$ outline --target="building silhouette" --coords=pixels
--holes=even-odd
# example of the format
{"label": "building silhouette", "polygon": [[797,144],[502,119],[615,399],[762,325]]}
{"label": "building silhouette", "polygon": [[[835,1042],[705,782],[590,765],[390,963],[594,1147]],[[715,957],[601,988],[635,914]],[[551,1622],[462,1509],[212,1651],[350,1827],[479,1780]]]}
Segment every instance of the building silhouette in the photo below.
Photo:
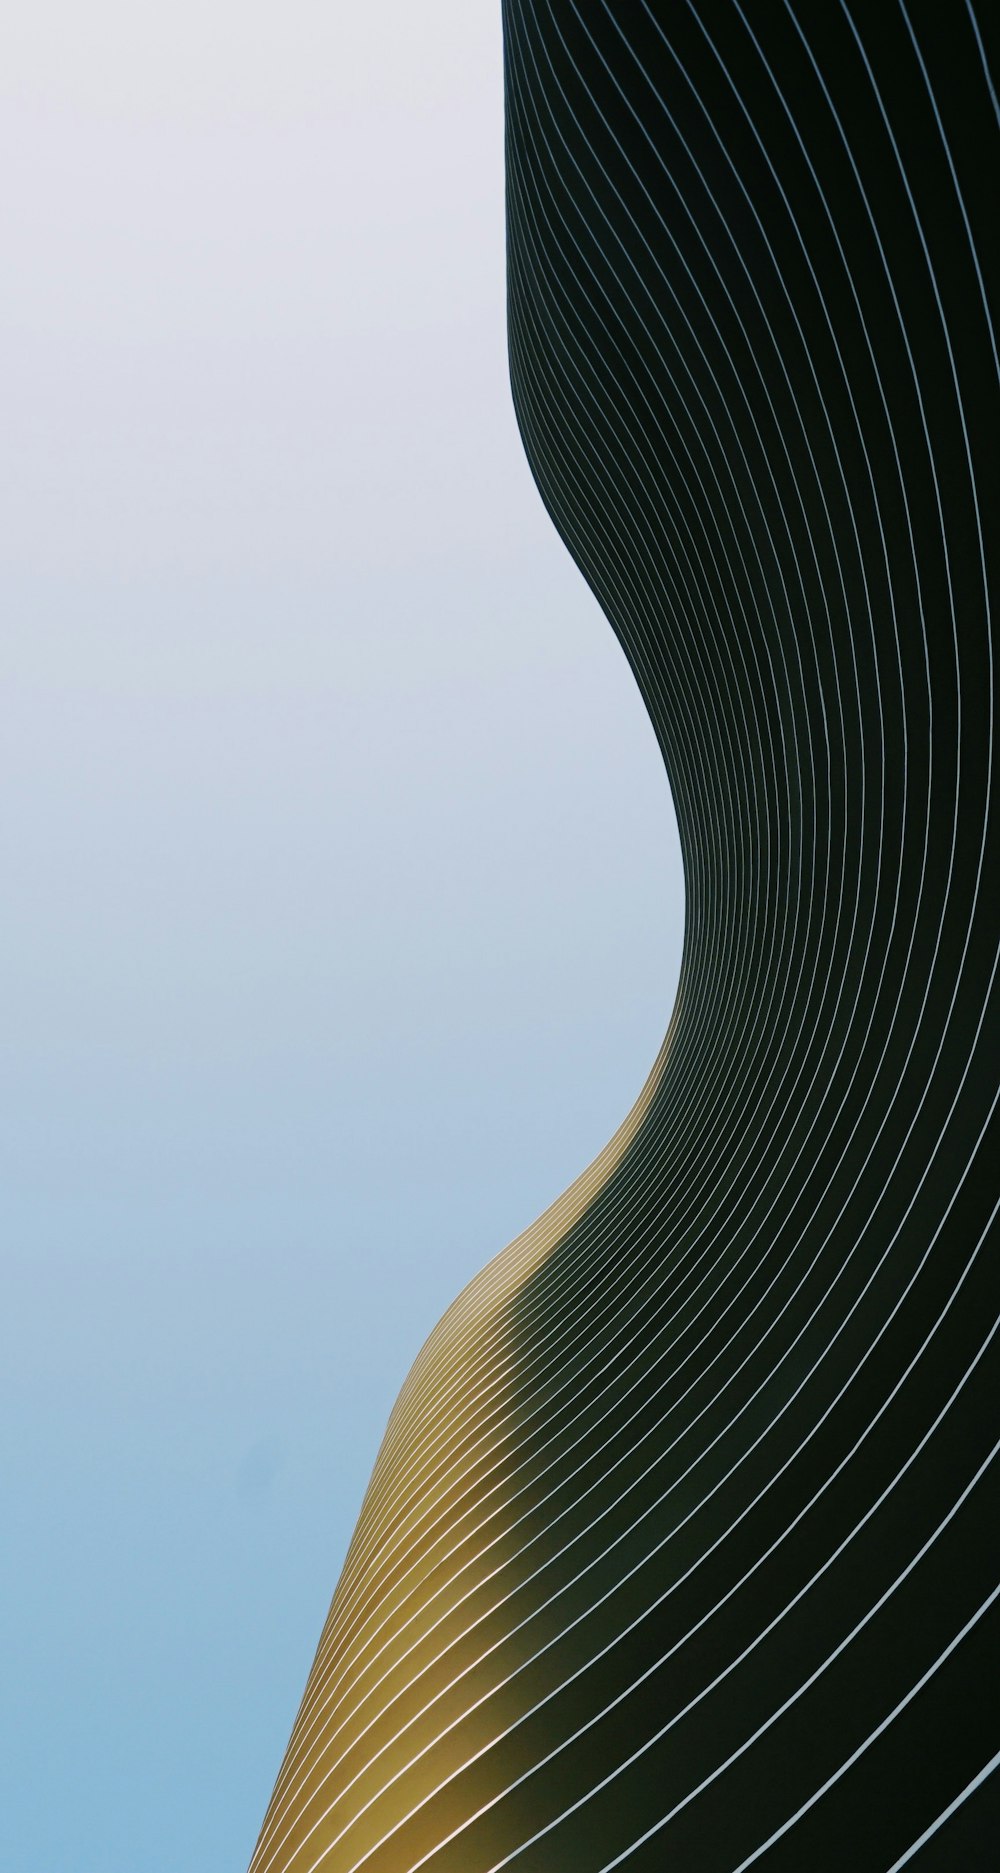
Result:
{"label": "building silhouette", "polygon": [[998,124],[985,9],[961,1],[505,0],[510,368],[518,421],[543,500],[625,649],[662,749],[684,848],[688,924],[671,1030],[635,1109],[593,1167],[459,1296],[417,1359],[392,1414],[255,1855],[252,1872],[656,1873],[887,1873],[1000,1867],[1000,1752],[997,971],[1000,882],[994,738],[1000,407],[996,329]]}

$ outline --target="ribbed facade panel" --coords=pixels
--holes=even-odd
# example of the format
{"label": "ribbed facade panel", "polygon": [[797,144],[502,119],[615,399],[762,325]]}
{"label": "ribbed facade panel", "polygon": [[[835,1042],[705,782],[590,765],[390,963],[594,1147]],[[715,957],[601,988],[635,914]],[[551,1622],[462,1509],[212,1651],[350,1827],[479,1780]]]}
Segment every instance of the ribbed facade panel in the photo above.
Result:
{"label": "ribbed facade panel", "polygon": [[985,19],[960,0],[846,7],[840,0],[505,0],[510,363],[516,414],[541,497],[623,644],[660,742],[681,832],[688,904],[683,969],[670,1031],[638,1104],[594,1166],[461,1294],[421,1353],[394,1408],[252,1864],[253,1872],[608,1873],[612,1867],[706,1873],[984,1869],[1000,1866],[1000,1594],[997,968],[1000,898],[994,746],[1000,408],[996,330],[998,118]]}

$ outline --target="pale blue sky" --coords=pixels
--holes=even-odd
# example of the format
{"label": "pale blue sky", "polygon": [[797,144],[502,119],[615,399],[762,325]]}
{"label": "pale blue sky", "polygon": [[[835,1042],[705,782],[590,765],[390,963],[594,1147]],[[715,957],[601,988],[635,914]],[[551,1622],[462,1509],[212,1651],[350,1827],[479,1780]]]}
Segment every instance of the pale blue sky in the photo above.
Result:
{"label": "pale blue sky", "polygon": [[0,1227],[5,1278],[0,1369],[3,1480],[0,1865],[31,1873],[242,1873],[250,1853],[386,1416],[412,1355],[458,1287],[586,1164],[632,1103],[666,1026],[679,961],[683,893],[667,783],[624,658],[541,509],[517,441],[507,388],[503,296],[502,117],[498,7],[461,0],[362,7],[36,0],[6,22],[0,73],[3,250],[0,835],[3,1054],[0,1066]]}

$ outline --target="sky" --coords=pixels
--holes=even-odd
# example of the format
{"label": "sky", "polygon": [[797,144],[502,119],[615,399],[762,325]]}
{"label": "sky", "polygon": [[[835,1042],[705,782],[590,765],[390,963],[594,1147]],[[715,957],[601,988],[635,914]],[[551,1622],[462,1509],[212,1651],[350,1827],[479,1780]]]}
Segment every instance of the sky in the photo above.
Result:
{"label": "sky", "polygon": [[500,9],[463,0],[364,7],[253,0],[35,0],[6,19],[0,60],[2,512],[0,543],[0,1256],[0,1442],[4,1530],[0,1545],[0,1864],[30,1873],[238,1873],[247,1865],[389,1409],[420,1343],[461,1285],[585,1166],[630,1107],[666,1029],[679,966],[684,892],[670,796],[649,725],[619,646],[542,510],[515,433],[505,354]]}

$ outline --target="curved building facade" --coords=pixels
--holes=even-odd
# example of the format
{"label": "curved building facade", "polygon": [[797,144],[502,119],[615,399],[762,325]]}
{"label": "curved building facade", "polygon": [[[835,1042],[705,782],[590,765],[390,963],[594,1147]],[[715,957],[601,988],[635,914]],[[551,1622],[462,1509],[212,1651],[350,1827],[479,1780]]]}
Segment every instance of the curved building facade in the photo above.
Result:
{"label": "curved building facade", "polygon": [[997,966],[1000,899],[994,732],[1000,437],[996,204],[1000,141],[987,26],[965,1],[505,0],[510,364],[517,418],[542,497],[625,649],[662,748],[681,833],[688,898],[684,960],[672,1027],[636,1107],[594,1166],[461,1294],[419,1356],[393,1411],[252,1864],[254,1873],[611,1873],[737,1873],[758,1863],[772,1873],[965,1873],[1000,1866],[1000,1322]]}

